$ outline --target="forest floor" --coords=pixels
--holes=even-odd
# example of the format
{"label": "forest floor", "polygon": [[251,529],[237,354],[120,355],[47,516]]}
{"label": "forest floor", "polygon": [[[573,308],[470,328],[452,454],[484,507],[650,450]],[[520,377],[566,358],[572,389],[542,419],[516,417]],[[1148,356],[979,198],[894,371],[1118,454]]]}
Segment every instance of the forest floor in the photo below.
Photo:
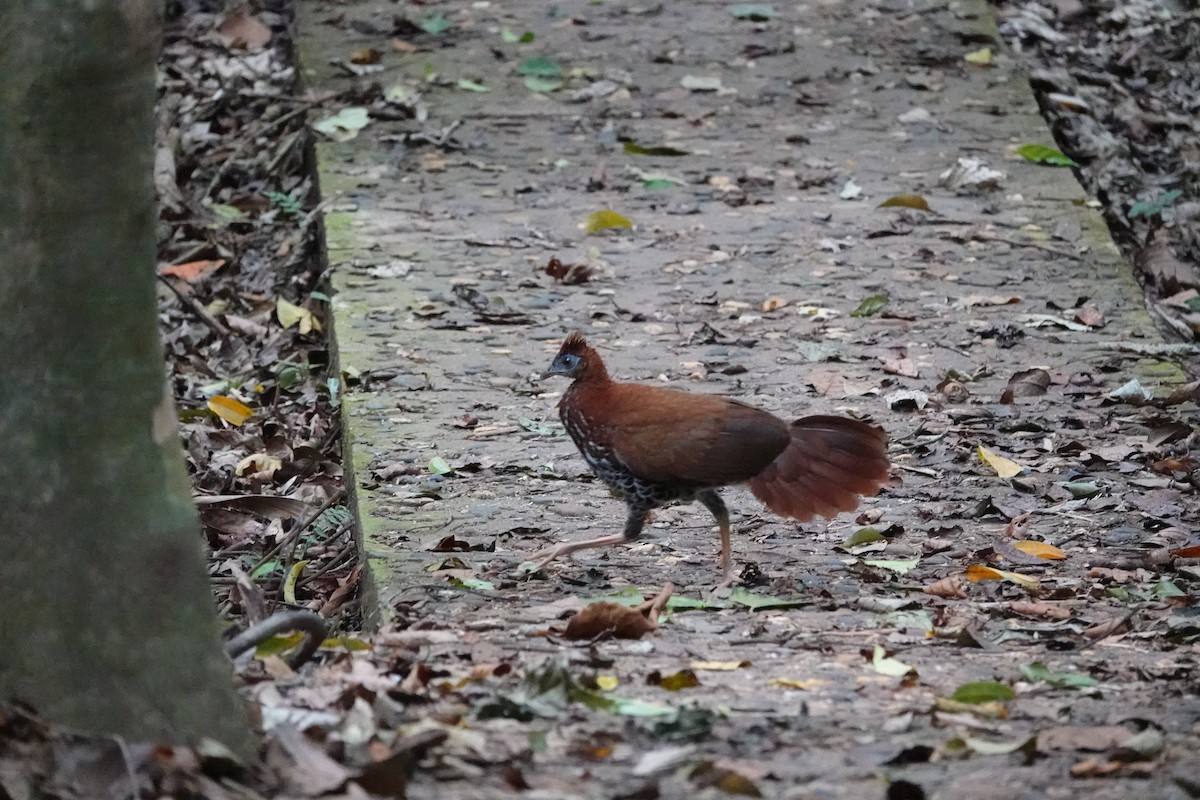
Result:
{"label": "forest floor", "polygon": [[[178,163],[160,165],[164,265],[163,322],[193,467],[223,613],[252,620],[278,605],[307,606],[355,628],[357,587],[376,630],[331,641],[314,663],[294,672],[269,648],[238,665],[265,732],[263,767],[241,770],[213,752],[124,760],[156,792],[208,797],[623,798],[1200,798],[1199,635],[1194,353],[1159,336],[1193,329],[1194,267],[1194,90],[1171,64],[1195,39],[1196,17],[1151,3],[1015,5],[857,0],[792,5],[569,0],[557,4],[302,2],[294,30],[304,90],[286,70],[288,7],[242,14],[191,2],[169,30],[162,133]],[[529,571],[521,562],[548,543],[618,531],[625,511],[591,476],[556,418],[562,384],[537,379],[565,334],[578,328],[600,349],[615,377],[737,397],[786,417],[829,412],[868,417],[890,431],[897,481],[856,513],[804,526],[770,516],[747,491],[728,490],[740,587],[715,592],[717,534],[699,506],[659,510],[641,541]],[[588,603],[639,604],[658,595],[667,605],[656,627],[626,639],[576,627]],[[338,412],[343,409],[368,569],[360,571],[343,492]],[[60,785],[125,779],[66,759],[56,767]],[[342,386],[323,337],[333,322]],[[1080,162],[1076,171],[1052,164],[1058,146]],[[306,122],[318,135],[314,187]],[[1041,101],[1061,138],[1057,145],[1037,109]],[[1137,257],[1149,303],[1128,266]]]}

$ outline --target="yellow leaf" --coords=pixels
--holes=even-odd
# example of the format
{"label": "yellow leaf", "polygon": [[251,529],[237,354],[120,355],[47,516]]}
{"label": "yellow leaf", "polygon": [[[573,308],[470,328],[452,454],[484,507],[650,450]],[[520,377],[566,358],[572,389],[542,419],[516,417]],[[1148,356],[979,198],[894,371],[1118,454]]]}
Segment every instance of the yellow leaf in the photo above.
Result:
{"label": "yellow leaf", "polygon": [[966,577],[973,582],[988,580],[1006,580],[1017,584],[1027,589],[1036,589],[1040,584],[1039,579],[1013,572],[996,569],[982,565],[970,565],[965,572]]}
{"label": "yellow leaf", "polygon": [[632,228],[633,224],[630,220],[617,212],[606,209],[594,212],[587,217],[584,224],[585,230],[588,234],[593,234],[605,229],[616,228]]}
{"label": "yellow leaf", "polygon": [[307,564],[307,560],[301,560],[293,564],[286,577],[283,589],[283,594],[285,602],[292,605],[296,605],[297,603],[295,592],[298,578]]}
{"label": "yellow leaf", "polygon": [[995,470],[998,476],[1005,479],[1014,477],[1024,471],[1025,467],[1016,462],[996,454],[983,446],[978,446],[978,453],[980,460]]}
{"label": "yellow leaf", "polygon": [[278,298],[276,305],[276,315],[279,322],[285,329],[298,325],[300,334],[307,334],[313,331],[321,332],[322,328],[319,321],[309,310],[294,304],[282,298]]}
{"label": "yellow leaf", "polygon": [[253,410],[241,402],[226,396],[218,395],[208,399],[207,408],[222,419],[234,426],[242,426],[253,414]]}
{"label": "yellow leaf", "polygon": [[964,55],[964,60],[971,64],[978,66],[990,66],[993,62],[993,52],[990,47],[984,47],[968,53]]}
{"label": "yellow leaf", "polygon": [[1013,547],[1022,552],[1039,558],[1051,560],[1060,560],[1068,557],[1061,549],[1043,542],[1030,540],[1022,540],[1013,543]]}
{"label": "yellow leaf", "polygon": [[691,669],[703,671],[732,671],[741,668],[746,668],[751,666],[750,660],[732,660],[730,661],[693,661],[690,665]]}
{"label": "yellow leaf", "polygon": [[920,195],[914,194],[899,194],[891,197],[879,204],[878,208],[891,207],[903,207],[930,212],[931,210],[925,198]]}
{"label": "yellow leaf", "polygon": [[619,680],[617,676],[609,674],[597,675],[595,679],[598,688],[603,691],[611,691],[619,686]]}
{"label": "yellow leaf", "polygon": [[772,678],[767,682],[770,685],[793,689],[810,690],[824,687],[830,684],[830,681],[822,679]]}

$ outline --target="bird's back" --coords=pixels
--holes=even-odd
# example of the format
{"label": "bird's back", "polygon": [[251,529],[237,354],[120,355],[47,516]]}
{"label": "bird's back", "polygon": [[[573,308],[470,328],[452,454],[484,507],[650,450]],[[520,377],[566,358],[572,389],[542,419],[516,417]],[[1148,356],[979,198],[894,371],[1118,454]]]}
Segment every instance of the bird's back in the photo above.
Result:
{"label": "bird's back", "polygon": [[790,444],[788,425],[768,412],[726,398],[686,393],[670,389],[637,384],[576,382],[565,394],[559,408],[566,429],[594,467],[597,460],[613,459],[641,480],[681,486],[714,487],[746,481],[766,468]]}

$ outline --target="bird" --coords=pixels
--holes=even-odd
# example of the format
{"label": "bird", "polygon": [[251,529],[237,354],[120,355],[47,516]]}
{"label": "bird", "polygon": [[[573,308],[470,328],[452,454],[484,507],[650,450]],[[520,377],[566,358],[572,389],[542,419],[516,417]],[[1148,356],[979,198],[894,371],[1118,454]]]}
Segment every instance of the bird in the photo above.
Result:
{"label": "bird", "polygon": [[764,410],[732,398],[612,380],[599,353],[576,331],[567,336],[542,379],[560,375],[572,381],[557,404],[562,424],[592,470],[627,507],[627,519],[620,533],[558,544],[531,555],[538,571],[557,558],[585,549],[610,546],[637,540],[651,510],[674,503],[698,501],[714,516],[720,530],[722,586],[733,584],[729,512],[718,491],[721,487],[744,483],[772,512],[804,522],[818,516],[829,518],[857,508],[860,496],[874,495],[888,480],[892,467],[887,456],[887,436],[882,428],[847,416],[822,415],[804,416],[789,423]]}

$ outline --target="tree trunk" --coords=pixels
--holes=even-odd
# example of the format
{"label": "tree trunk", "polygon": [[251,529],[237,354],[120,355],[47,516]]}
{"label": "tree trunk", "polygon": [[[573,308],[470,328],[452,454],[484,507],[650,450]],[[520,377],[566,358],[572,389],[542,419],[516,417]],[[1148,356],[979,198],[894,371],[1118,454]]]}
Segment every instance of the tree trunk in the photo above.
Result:
{"label": "tree trunk", "polygon": [[23,700],[52,721],[89,731],[160,742],[185,742],[211,736],[245,753],[251,745],[245,711],[231,685],[231,671],[220,650],[198,527],[186,480],[172,402],[165,389],[155,307],[155,198],[152,181],[155,81],[160,4],[154,0],[13,0],[0,5],[0,357],[0,585],[0,701]]}

